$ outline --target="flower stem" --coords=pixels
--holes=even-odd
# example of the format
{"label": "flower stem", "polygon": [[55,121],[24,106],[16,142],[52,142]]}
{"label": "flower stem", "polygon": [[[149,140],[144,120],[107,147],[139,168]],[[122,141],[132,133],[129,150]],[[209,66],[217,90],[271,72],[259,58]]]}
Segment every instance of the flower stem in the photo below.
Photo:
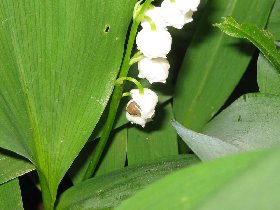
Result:
{"label": "flower stem", "polygon": [[[100,140],[93,155],[92,159],[89,164],[86,172],[84,175],[83,180],[85,180],[91,177],[95,170],[98,164],[111,132],[116,115],[120,101],[122,97],[123,87],[121,86],[115,86],[110,103],[108,116],[102,132]],[[134,18],[130,31],[126,50],[121,69],[119,75],[119,77],[126,77],[128,73],[130,66],[130,60],[131,54],[134,44],[135,39],[140,22],[144,15],[144,13],[153,0],[148,0],[143,3],[143,4],[140,11],[138,16]]]}
{"label": "flower stem", "polygon": [[122,82],[125,80],[127,80],[134,83],[137,87],[139,90],[139,92],[142,96],[144,93],[144,89],[142,85],[139,81],[134,78],[130,77],[122,77],[118,78],[115,82],[116,85],[120,85],[124,83]]}
{"label": "flower stem", "polygon": [[130,66],[133,65],[133,64],[138,62],[144,58],[143,54],[139,51],[136,53],[135,54],[130,60],[130,64],[129,62]]}
{"label": "flower stem", "polygon": [[144,17],[150,24],[151,29],[152,31],[156,31],[156,26],[153,20],[148,16],[144,16]]}

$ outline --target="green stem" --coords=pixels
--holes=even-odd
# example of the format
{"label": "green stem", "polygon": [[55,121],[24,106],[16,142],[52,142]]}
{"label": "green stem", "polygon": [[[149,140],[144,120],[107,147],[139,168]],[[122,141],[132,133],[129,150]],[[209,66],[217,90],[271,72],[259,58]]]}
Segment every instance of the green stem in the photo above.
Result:
{"label": "green stem", "polygon": [[56,191],[52,192],[51,191],[49,187],[49,185],[44,175],[39,170],[38,172],[39,179],[40,181],[40,185],[42,193],[42,197],[44,208],[46,210],[53,210],[54,208],[56,197]]}
{"label": "green stem", "polygon": [[148,16],[144,16],[144,17],[150,24],[151,29],[152,31],[156,31],[156,26],[153,20]]}
{"label": "green stem", "polygon": [[[112,96],[111,102],[109,107],[109,111],[108,115],[107,120],[103,128],[103,132],[102,132],[100,140],[93,155],[92,159],[83,178],[83,180],[85,180],[91,177],[95,170],[99,162],[101,156],[108,140],[110,133],[111,132],[116,115],[120,101],[122,97],[123,87],[121,86],[115,86]],[[134,44],[135,39],[137,32],[137,30],[144,13],[153,0],[148,0],[142,5],[139,17],[136,17],[133,21],[130,32],[125,55],[119,75],[119,77],[126,77],[128,73],[130,66],[130,60],[131,54]]]}
{"label": "green stem", "polygon": [[130,66],[133,65],[133,64],[138,62],[144,58],[143,54],[139,51],[136,53],[135,54],[130,60],[130,64],[129,62]]}
{"label": "green stem", "polygon": [[131,96],[130,92],[124,92],[122,95],[122,97],[124,97]]}
{"label": "green stem", "polygon": [[139,81],[134,78],[130,77],[121,77],[119,78],[115,81],[116,86],[117,85],[119,85],[123,84],[123,81],[126,80],[132,82],[136,85],[139,90],[139,94],[142,95],[144,94],[144,89],[142,85]]}

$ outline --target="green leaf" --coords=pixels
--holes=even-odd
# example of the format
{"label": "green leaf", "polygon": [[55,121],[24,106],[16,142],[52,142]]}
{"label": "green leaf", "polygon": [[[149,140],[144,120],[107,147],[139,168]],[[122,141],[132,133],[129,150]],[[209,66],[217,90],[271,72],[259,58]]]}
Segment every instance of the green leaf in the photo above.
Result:
{"label": "green leaf", "polygon": [[23,210],[23,206],[21,198],[21,193],[20,189],[19,180],[18,179],[14,179],[14,180],[8,182],[0,185],[0,201],[1,199],[0,205],[0,209],[5,210]]}
{"label": "green leaf", "polygon": [[150,161],[166,156],[174,155],[178,154],[178,150],[177,135],[176,133],[170,124],[171,119],[173,119],[173,116],[171,112],[171,105],[167,104],[166,106],[162,106],[157,108],[155,117],[152,122],[147,123],[144,129],[143,128],[134,126],[128,129],[128,138],[127,153],[128,165],[132,165]]}
{"label": "green leaf", "polygon": [[177,122],[173,122],[173,125],[176,129],[178,133],[189,147],[193,150],[198,157],[203,160],[208,160],[217,158],[234,153],[259,149],[264,148],[271,148],[280,145],[280,138],[279,140],[280,133],[279,129],[280,115],[279,111],[280,105],[280,97],[277,97],[260,94],[247,94],[237,100],[227,108],[224,110],[205,126],[202,132],[207,135],[200,134],[185,128]]}
{"label": "green leaf", "polygon": [[180,168],[185,167],[197,162],[199,160],[193,155],[184,155],[182,156],[178,156],[161,159],[161,160],[150,164],[133,166],[102,176],[90,179],[69,189],[63,193],[58,203],[57,210],[68,209],[98,209],[111,208],[116,206],[123,200],[131,196],[140,189],[171,172]]}
{"label": "green leaf", "polygon": [[177,79],[176,88],[174,99],[174,112],[176,119],[186,127],[198,131],[206,124],[221,107],[225,102],[235,87],[245,71],[254,51],[252,46],[241,45],[235,39],[229,38],[211,25],[220,20],[221,17],[230,15],[244,22],[254,23],[261,27],[264,27],[274,2],[274,0],[257,0],[253,3],[250,1],[238,0],[234,1],[212,0],[207,2],[206,8],[200,21],[198,26],[197,31],[191,44],[187,51]]}
{"label": "green leaf", "polygon": [[2,184],[8,181],[23,175],[35,169],[35,166],[30,163],[30,162],[15,154],[11,152],[0,149],[0,172],[1,170],[0,177],[0,184]]}
{"label": "green leaf", "polygon": [[280,26],[279,28],[280,20],[280,0],[275,0],[275,2],[272,10],[267,24],[266,29],[272,33],[277,39],[278,41],[280,38]]}
{"label": "green leaf", "polygon": [[260,92],[264,94],[280,95],[280,75],[266,58],[261,54],[260,54],[258,59],[257,66],[257,78],[259,89]]}
{"label": "green leaf", "polygon": [[253,150],[263,148],[268,148],[277,146],[280,142],[280,131],[279,129],[280,115],[279,111],[280,107],[280,97],[269,96],[261,94],[248,94],[241,97],[206,125],[202,132],[206,134],[223,140],[245,150]]}
{"label": "green leaf", "polygon": [[175,122],[172,122],[173,127],[175,128],[178,134],[182,139],[191,149],[199,158],[203,161],[214,159],[232,154],[237,153],[242,151],[242,149],[238,147],[233,144],[227,142],[220,139],[205,135],[195,132],[184,127],[180,124],[178,122],[174,121]]}
{"label": "green leaf", "polygon": [[74,0],[65,1],[59,0],[45,0],[39,1],[27,0],[23,1],[11,0],[3,0],[0,4],[0,16],[2,23],[0,30],[0,47],[1,51],[0,60],[1,69],[0,86],[0,146],[24,156],[35,164],[39,174],[46,210],[53,208],[58,184],[75,158],[86,142],[106,105],[113,88],[113,84],[117,74],[121,61],[127,29],[130,22],[135,1],[123,0],[109,2],[94,0],[84,0],[80,1]]}
{"label": "green leaf", "polygon": [[279,161],[280,161],[279,149],[264,152],[260,152],[241,154],[205,163],[195,165],[171,174],[160,180],[152,184],[129,199],[125,201],[116,209],[119,210],[142,209],[182,209],[186,210],[191,209],[201,209],[214,210],[221,209],[234,210],[238,209],[242,210],[255,209],[253,210],[274,209],[278,209],[279,206],[280,180],[277,175],[280,171]]}
{"label": "green leaf", "polygon": [[238,152],[254,150],[264,148],[271,148],[280,145],[280,133],[279,129],[280,115],[279,111],[280,107],[280,97],[270,96],[272,95],[256,94],[248,94],[241,97],[223,111],[212,120],[203,128],[202,133],[207,135],[200,134],[185,128],[177,122],[173,122],[173,125],[176,129],[178,133],[189,147],[193,150],[198,157],[203,160],[208,160],[217,158]]}
{"label": "green leaf", "polygon": [[[264,56],[260,54],[258,59],[257,66],[257,77],[259,89],[261,93],[269,94],[278,95],[280,94],[280,76],[276,69],[267,60]],[[276,0],[270,15],[266,28],[269,31],[279,40],[280,38],[280,26],[279,28],[280,22],[280,0]]]}
{"label": "green leaf", "polygon": [[240,24],[235,21],[232,17],[226,17],[225,19],[224,17],[224,22],[219,24],[215,24],[215,26],[219,27],[222,31],[230,36],[247,39],[255,45],[271,63],[276,69],[280,74],[280,54],[275,45],[275,39],[271,33],[262,29],[261,29],[256,26],[252,24]]}
{"label": "green leaf", "polygon": [[[100,175],[119,169],[124,168],[125,163],[126,159],[127,141],[127,130],[126,128],[119,131],[115,131],[110,137],[108,148],[105,150],[103,158],[95,175]],[[77,184],[83,181],[84,174],[85,174],[90,161],[93,154],[95,150],[94,149],[98,140],[94,141],[88,143],[81,152],[74,162],[69,170],[69,174],[73,183]]]}

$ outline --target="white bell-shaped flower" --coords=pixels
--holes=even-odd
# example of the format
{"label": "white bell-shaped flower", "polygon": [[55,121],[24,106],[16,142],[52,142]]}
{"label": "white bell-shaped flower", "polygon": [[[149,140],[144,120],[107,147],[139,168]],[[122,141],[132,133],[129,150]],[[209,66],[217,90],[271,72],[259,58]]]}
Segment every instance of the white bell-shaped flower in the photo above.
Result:
{"label": "white bell-shaped flower", "polygon": [[126,109],[126,118],[132,123],[138,124],[144,127],[147,122],[151,120],[154,115],[155,111],[155,108],[158,101],[158,97],[155,92],[147,88],[144,88],[144,94],[140,94],[139,89],[133,89],[130,91],[132,99],[128,103]]}
{"label": "white bell-shaped flower", "polygon": [[[156,29],[161,28],[166,29],[166,23],[163,18],[162,15],[161,7],[152,7],[145,12],[145,16],[148,16],[152,20],[156,27]],[[141,26],[144,28],[151,27],[151,26],[150,22],[146,19],[144,18],[141,23]]]}
{"label": "white bell-shaped flower", "polygon": [[[195,11],[197,11],[197,7],[199,6],[200,2],[200,0],[175,0],[174,3],[180,11],[184,14],[190,11],[190,10],[194,12]],[[164,0],[167,1],[169,0]]]}
{"label": "white bell-shaped flower", "polygon": [[157,58],[159,57],[166,58],[166,56],[170,51],[171,50],[172,38],[170,34],[167,30],[160,28],[155,29],[157,30],[151,30],[151,28],[147,27],[148,28],[143,28],[137,35],[136,40],[137,48],[142,52],[145,57],[152,58]]}
{"label": "white bell-shaped flower", "polygon": [[138,77],[141,78],[146,78],[151,84],[155,82],[160,82],[165,83],[168,77],[170,65],[167,59],[163,58],[157,58],[153,59],[145,58],[138,62],[138,66],[139,72]]}
{"label": "white bell-shaped flower", "polygon": [[[181,12],[183,11],[179,9],[175,2],[171,2],[170,0],[166,0],[161,3],[162,12],[162,16],[165,21],[167,25],[167,26],[171,26],[178,29],[182,29],[185,24],[193,21],[192,14],[193,16],[193,12],[191,9],[187,9],[187,11],[185,12]],[[187,2],[189,1],[184,0]]]}

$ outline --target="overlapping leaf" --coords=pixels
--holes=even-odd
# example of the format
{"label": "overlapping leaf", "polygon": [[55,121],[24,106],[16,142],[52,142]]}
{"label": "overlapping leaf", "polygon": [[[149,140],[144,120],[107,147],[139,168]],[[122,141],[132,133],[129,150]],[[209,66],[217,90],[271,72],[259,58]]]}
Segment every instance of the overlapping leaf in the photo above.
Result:
{"label": "overlapping leaf", "polygon": [[5,151],[0,149],[0,184],[4,183],[8,181],[18,177],[35,169],[34,165],[32,164],[27,160],[11,152]]}
{"label": "overlapping leaf", "polygon": [[127,30],[132,14],[132,8],[136,1],[122,0],[117,1],[77,0],[44,0],[40,1],[26,0],[22,1],[12,0],[2,0],[0,4],[0,18],[2,22],[0,29],[0,76],[0,146],[13,151],[30,159],[37,167],[41,181],[45,201],[50,204],[44,208],[52,208],[55,199],[56,189],[66,171],[85,143],[105,107],[113,87],[113,83],[120,65]]}
{"label": "overlapping leaf", "polygon": [[274,2],[274,0],[265,1],[259,0],[253,2],[240,0],[232,1],[216,0],[212,0],[207,2],[206,8],[200,21],[194,38],[186,53],[185,58],[179,73],[174,99],[174,111],[176,119],[185,126],[194,130],[200,130],[213,116],[221,107],[225,102],[240,80],[248,65],[254,50],[252,47],[240,44],[238,40],[229,37],[212,27],[212,24],[220,21],[221,17],[230,15],[243,22],[254,23],[261,27],[264,27]]}
{"label": "overlapping leaf", "polygon": [[99,176],[78,184],[64,192],[59,201],[57,209],[61,210],[64,209],[99,209],[112,208],[119,204],[123,200],[135,194],[138,190],[142,189],[151,183],[174,171],[198,162],[198,158],[193,155],[183,155],[181,156],[171,156],[167,158],[161,158],[161,159],[151,163],[142,165],[137,165],[113,172],[103,176]]}
{"label": "overlapping leaf", "polygon": [[154,183],[134,196],[124,202],[116,209],[120,210],[141,209],[177,209],[194,210],[203,209],[212,210],[223,209],[234,210],[238,209],[243,210],[253,209],[257,210],[270,209],[278,209],[279,205],[279,189],[280,179],[274,174],[278,174],[280,170],[279,163],[280,155],[279,150],[273,150],[251,153],[241,154],[193,166],[174,173]]}
{"label": "overlapping leaf", "polygon": [[22,201],[20,187],[18,178],[13,180],[8,182],[0,185],[0,201],[1,199],[0,205],[0,209],[5,210],[11,210],[9,209],[18,210],[23,210],[23,206]]}

